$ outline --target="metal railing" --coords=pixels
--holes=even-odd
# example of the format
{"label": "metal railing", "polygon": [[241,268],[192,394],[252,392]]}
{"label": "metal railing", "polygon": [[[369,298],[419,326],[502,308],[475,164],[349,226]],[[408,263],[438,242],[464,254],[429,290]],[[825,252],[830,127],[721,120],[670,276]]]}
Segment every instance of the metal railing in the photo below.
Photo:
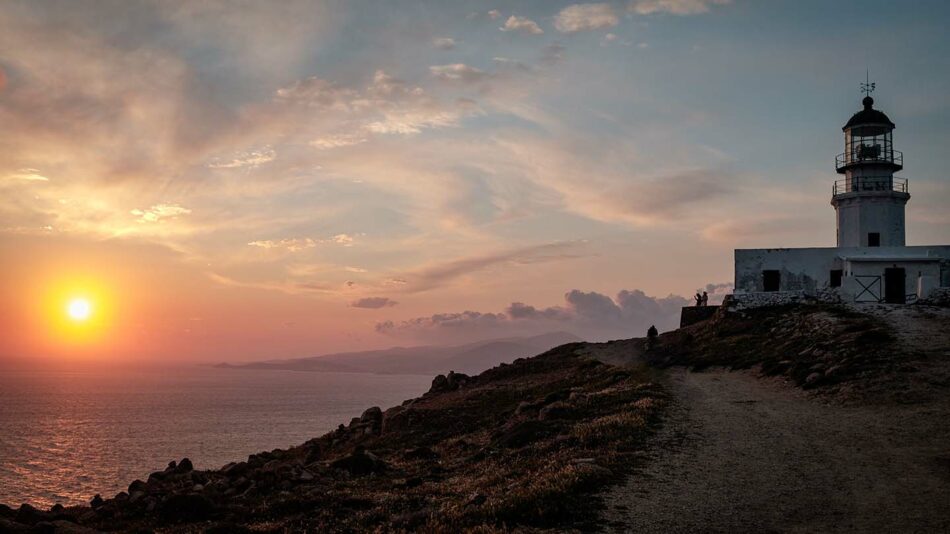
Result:
{"label": "metal railing", "polygon": [[856,177],[847,178],[835,181],[833,185],[833,195],[856,192],[894,191],[908,193],[908,179],[888,176],[860,176]]}
{"label": "metal railing", "polygon": [[836,169],[840,170],[851,165],[862,163],[884,163],[893,164],[897,166],[903,167],[903,155],[901,151],[897,150],[881,150],[879,145],[861,145],[860,149],[853,150],[842,153],[836,156]]}

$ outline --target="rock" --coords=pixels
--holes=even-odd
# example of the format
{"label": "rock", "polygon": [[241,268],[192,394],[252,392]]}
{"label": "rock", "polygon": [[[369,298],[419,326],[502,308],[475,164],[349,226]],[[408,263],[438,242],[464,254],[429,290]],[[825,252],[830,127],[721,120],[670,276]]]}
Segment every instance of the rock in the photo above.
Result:
{"label": "rock", "polygon": [[817,384],[823,377],[822,373],[817,372],[813,372],[806,377],[805,382],[805,386],[813,386]]}
{"label": "rock", "polygon": [[331,463],[330,467],[347,471],[352,475],[357,476],[380,472],[384,471],[387,467],[385,463],[377,457],[371,453],[359,449],[352,454],[339,459]]}
{"label": "rock", "polygon": [[97,534],[99,531],[86,527],[81,526],[72,522],[64,520],[56,520],[51,523],[52,530],[50,531],[56,534]]}
{"label": "rock", "polygon": [[377,423],[382,421],[382,416],[383,414],[381,408],[377,407],[371,407],[363,412],[360,418],[360,420],[364,422],[368,422]]}
{"label": "rock", "polygon": [[0,504],[0,517],[7,518],[12,518],[16,516],[16,511],[4,504]]}
{"label": "rock", "polygon": [[483,504],[487,501],[487,497],[485,495],[478,492],[474,492],[469,498],[467,504],[473,506],[479,506]]}
{"label": "rock", "polygon": [[561,419],[568,418],[573,414],[573,408],[570,404],[563,402],[555,402],[543,407],[540,411],[538,418],[541,420]]}
{"label": "rock", "polygon": [[195,484],[192,488],[192,492],[200,492],[204,490],[204,485],[200,484]]}
{"label": "rock", "polygon": [[178,464],[176,471],[180,473],[191,472],[194,468],[192,462],[187,458],[183,458]]}
{"label": "rock", "polygon": [[147,484],[142,481],[137,479],[130,484],[128,488],[128,492],[130,495],[136,492],[146,492],[148,488]]}
{"label": "rock", "polygon": [[100,494],[97,494],[91,499],[90,504],[91,508],[97,508],[103,505],[104,504],[104,500],[102,498]]}
{"label": "rock", "polygon": [[496,436],[492,443],[493,447],[506,448],[519,448],[538,440],[551,434],[552,430],[550,426],[543,421],[537,420],[529,420],[514,425]]}
{"label": "rock", "polygon": [[170,461],[165,470],[166,472],[175,470],[177,466],[177,462],[173,460],[171,461]]}
{"label": "rock", "polygon": [[429,447],[421,446],[406,450],[403,456],[407,459],[414,460],[438,458],[439,455],[433,451]]}
{"label": "rock", "polygon": [[132,491],[129,495],[129,502],[133,504],[138,502],[143,499],[146,495],[146,491]]}
{"label": "rock", "polygon": [[235,478],[240,476],[247,472],[249,467],[247,462],[230,463],[222,469],[221,473],[230,478]]}
{"label": "rock", "polygon": [[0,518],[0,532],[13,534],[16,533],[26,533],[31,531],[30,527],[13,521],[5,518]]}
{"label": "rock", "polygon": [[214,505],[205,496],[194,494],[180,494],[169,497],[159,508],[159,514],[165,522],[175,523],[201,521],[208,519],[214,513]]}
{"label": "rock", "polygon": [[448,389],[448,381],[445,375],[439,374],[433,380],[429,392],[431,393],[445,391]]}
{"label": "rock", "polygon": [[20,506],[17,512],[15,519],[17,522],[27,524],[34,524],[41,521],[48,521],[54,518],[52,514],[38,509],[29,504],[25,503]]}

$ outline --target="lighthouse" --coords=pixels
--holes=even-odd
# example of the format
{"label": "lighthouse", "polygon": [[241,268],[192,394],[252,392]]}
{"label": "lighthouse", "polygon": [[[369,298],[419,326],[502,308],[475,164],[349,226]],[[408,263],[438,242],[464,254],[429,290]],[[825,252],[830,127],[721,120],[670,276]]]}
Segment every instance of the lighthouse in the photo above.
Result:
{"label": "lighthouse", "polygon": [[836,157],[836,171],[845,177],[834,182],[831,204],[837,213],[837,247],[896,247],[905,245],[905,206],[910,197],[907,180],[893,176],[903,168],[903,154],[894,148],[893,139],[894,124],[884,112],[873,108],[874,99],[868,93],[862,101],[863,109],[853,115],[843,128],[845,139],[845,151]]}
{"label": "lighthouse", "polygon": [[874,107],[873,84],[869,80],[860,85],[864,95],[861,110],[853,114],[843,127],[845,151],[837,156],[835,169],[839,175],[832,188],[831,203],[836,213],[836,247],[745,249],[735,249],[735,289],[732,301],[734,306],[747,308],[811,300],[863,303],[903,304],[921,301],[950,301],[950,245],[924,245],[906,246],[905,209],[910,197],[907,180],[895,175],[903,169],[903,153],[894,147],[893,134],[895,125],[884,112]]}

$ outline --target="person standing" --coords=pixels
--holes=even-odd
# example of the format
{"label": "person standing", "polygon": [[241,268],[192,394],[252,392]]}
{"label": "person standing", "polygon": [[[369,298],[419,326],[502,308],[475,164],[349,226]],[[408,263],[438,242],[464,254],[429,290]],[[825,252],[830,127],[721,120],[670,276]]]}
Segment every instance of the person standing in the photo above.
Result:
{"label": "person standing", "polygon": [[707,306],[708,304],[708,295],[706,291],[703,291],[701,297],[701,305],[703,306]]}

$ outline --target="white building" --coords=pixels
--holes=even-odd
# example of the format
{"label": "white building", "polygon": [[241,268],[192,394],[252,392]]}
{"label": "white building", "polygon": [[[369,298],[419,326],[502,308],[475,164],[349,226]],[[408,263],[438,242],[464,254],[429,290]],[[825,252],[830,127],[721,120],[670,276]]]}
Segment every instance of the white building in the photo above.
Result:
{"label": "white building", "polygon": [[950,245],[928,246],[905,246],[905,206],[910,198],[907,180],[893,175],[903,168],[903,155],[893,147],[894,124],[883,112],[873,109],[873,99],[867,95],[863,101],[864,109],[853,115],[843,128],[845,136],[845,152],[837,156],[836,169],[844,177],[834,183],[831,203],[837,214],[837,247],[789,249],[735,249],[735,298],[739,301],[770,303],[782,301],[781,294],[812,296],[858,302],[906,303],[929,297],[939,287],[950,287]]}

